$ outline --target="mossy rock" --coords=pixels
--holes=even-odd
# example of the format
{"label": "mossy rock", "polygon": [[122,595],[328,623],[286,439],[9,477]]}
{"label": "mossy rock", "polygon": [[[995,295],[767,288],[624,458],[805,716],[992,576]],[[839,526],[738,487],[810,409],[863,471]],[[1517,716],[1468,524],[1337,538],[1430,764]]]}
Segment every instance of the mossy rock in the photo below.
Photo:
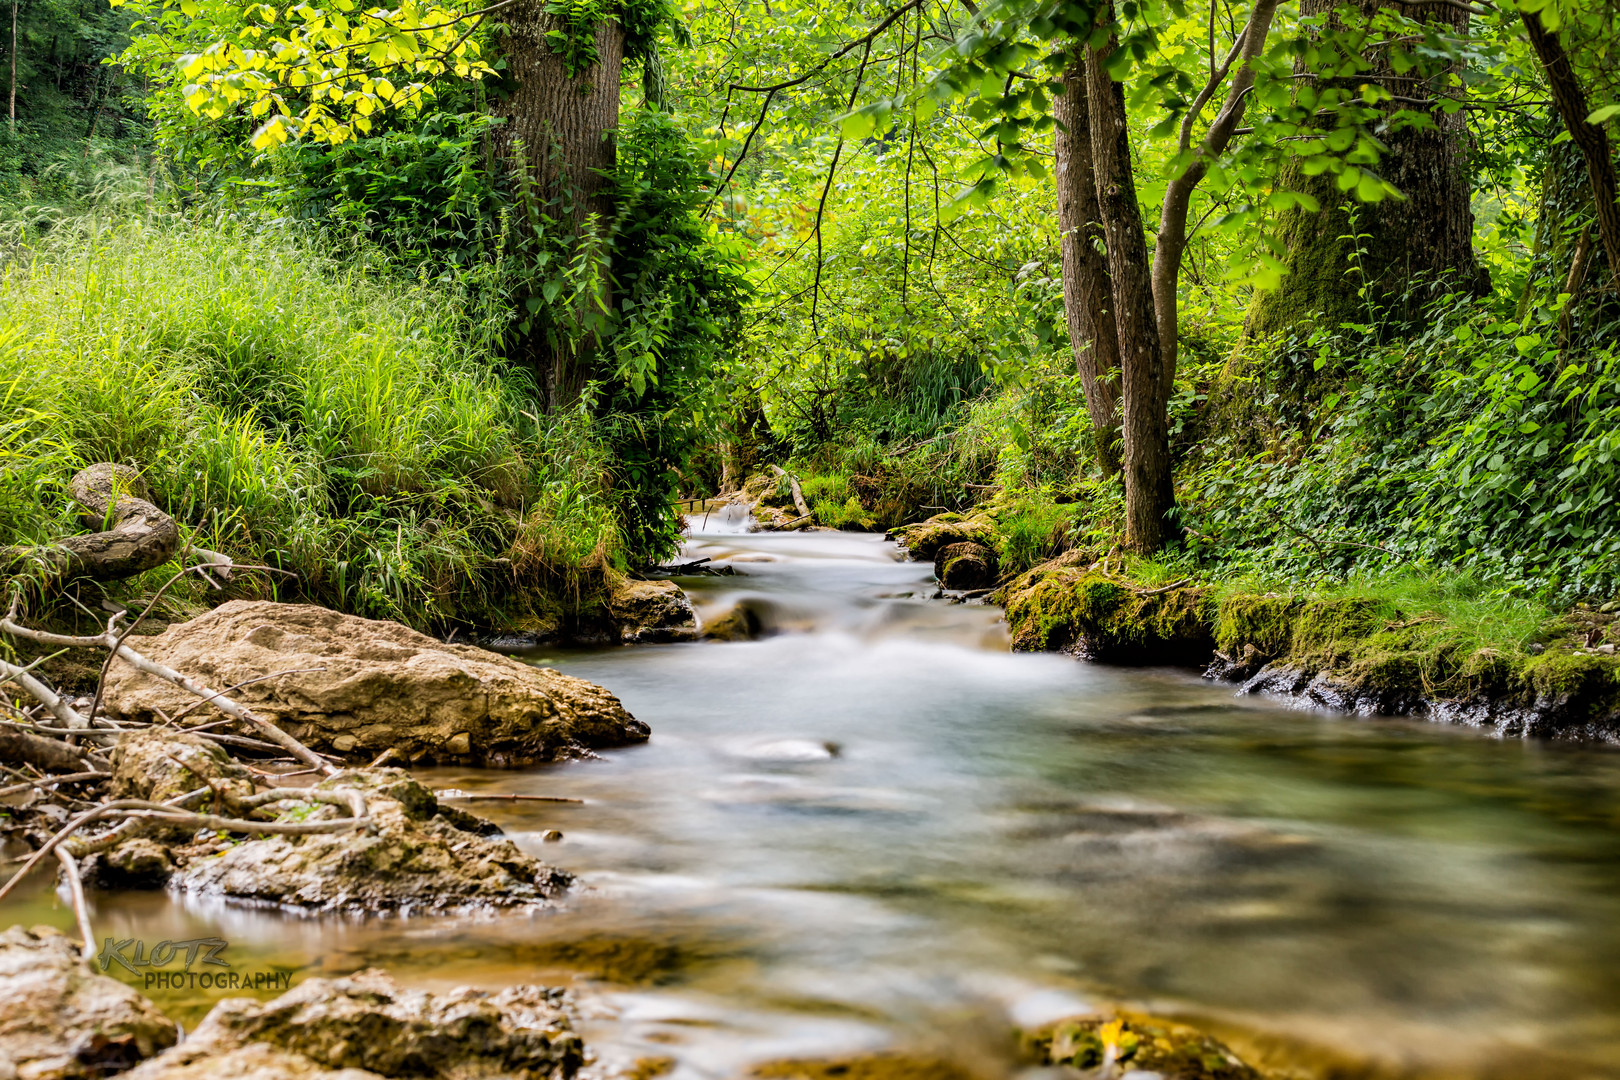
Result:
{"label": "mossy rock", "polygon": [[992,548],[996,546],[996,530],[993,523],[982,517],[968,517],[947,513],[894,530],[888,535],[906,549],[909,557],[915,561],[933,560],[942,548],[956,543],[972,542]]}
{"label": "mossy rock", "polygon": [[1032,1055],[1043,1064],[1094,1070],[1100,1068],[1111,1058],[1115,1065],[1115,1074],[1137,1072],[1157,1074],[1165,1080],[1263,1080],[1262,1074],[1242,1061],[1222,1043],[1190,1027],[1147,1017],[1125,1015],[1111,1018],[1097,1017],[1066,1020],[1031,1035],[1025,1040]]}
{"label": "mossy rock", "polygon": [[954,590],[972,590],[989,588],[995,585],[999,572],[999,559],[994,549],[975,541],[964,541],[947,545],[939,549],[934,558],[935,574],[943,588]]}
{"label": "mossy rock", "polygon": [[1068,560],[1056,560],[1021,577],[1006,591],[1006,615],[1015,651],[1065,651],[1101,662],[1131,664],[1196,664],[1207,660],[1214,644],[1209,629],[1210,590],[1195,585],[1160,589],[1142,588],[1102,573],[1072,565]]}

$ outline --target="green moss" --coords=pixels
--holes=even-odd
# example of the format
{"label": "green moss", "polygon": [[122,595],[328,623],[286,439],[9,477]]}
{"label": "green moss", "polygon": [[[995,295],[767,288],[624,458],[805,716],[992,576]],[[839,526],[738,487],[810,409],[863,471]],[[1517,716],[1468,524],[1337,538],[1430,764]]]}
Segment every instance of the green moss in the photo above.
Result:
{"label": "green moss", "polygon": [[1235,655],[1251,644],[1262,656],[1272,657],[1280,655],[1288,649],[1293,640],[1295,619],[1302,602],[1296,597],[1271,594],[1258,595],[1237,593],[1223,597],[1218,603],[1214,632],[1217,647]]}
{"label": "green moss", "polygon": [[996,548],[997,532],[993,522],[983,517],[965,517],[955,514],[943,514],[933,518],[895,530],[891,534],[908,552],[912,559],[933,559],[940,549],[951,544],[970,541]]}
{"label": "green moss", "polygon": [[1093,659],[1124,663],[1192,663],[1207,658],[1210,644],[1207,588],[1186,586],[1147,590],[1098,571],[1056,562],[1026,574],[1011,585],[1006,594],[1006,612],[1015,650],[1030,651],[1076,648]]}
{"label": "green moss", "polygon": [[1116,1073],[1143,1072],[1185,1080],[1260,1080],[1261,1075],[1218,1041],[1192,1028],[1152,1018],[1132,1015],[1109,1019],[1100,1017],[1067,1020],[1025,1037],[1027,1051],[1040,1063],[1094,1071],[1112,1057]]}

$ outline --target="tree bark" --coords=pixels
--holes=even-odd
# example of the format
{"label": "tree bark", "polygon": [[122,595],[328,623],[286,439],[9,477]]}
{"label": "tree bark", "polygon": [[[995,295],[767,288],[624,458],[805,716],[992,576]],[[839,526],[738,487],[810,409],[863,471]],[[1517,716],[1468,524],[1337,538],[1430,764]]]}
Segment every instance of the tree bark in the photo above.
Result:
{"label": "tree bark", "polygon": [[1105,62],[1116,45],[1112,39],[1102,47],[1087,49],[1086,76],[1092,151],[1100,218],[1105,232],[1122,373],[1124,473],[1126,500],[1126,547],[1141,553],[1156,553],[1175,533],[1167,514],[1174,508],[1167,412],[1170,382],[1159,337],[1142,217],[1134,185],[1123,88],[1107,73]]}
{"label": "tree bark", "polygon": [[11,131],[15,133],[16,106],[17,68],[18,16],[19,0],[13,0],[11,7],[10,75],[9,100],[9,124]]}
{"label": "tree bark", "polygon": [[[1388,148],[1379,165],[1379,174],[1406,197],[1359,204],[1353,195],[1339,192],[1332,176],[1305,177],[1296,163],[1283,169],[1278,188],[1307,192],[1319,202],[1319,211],[1295,208],[1284,214],[1278,235],[1288,249],[1287,268],[1281,287],[1259,295],[1249,318],[1249,331],[1263,335],[1311,325],[1367,320],[1367,303],[1375,303],[1397,324],[1416,322],[1428,302],[1448,291],[1488,293],[1490,279],[1473,252],[1468,161],[1470,139],[1462,112],[1447,113],[1432,107],[1433,130],[1407,128],[1379,136]],[[1370,82],[1388,87],[1409,101],[1388,104],[1387,111],[1422,108],[1436,96],[1428,82],[1404,80],[1393,71],[1385,48],[1366,54],[1372,68],[1345,79],[1347,86]],[[1400,5],[1406,15],[1456,31],[1467,30],[1468,12],[1446,3]],[[1300,0],[1302,16],[1329,14],[1338,6],[1337,0]],[[1362,14],[1370,19],[1390,0],[1359,0]],[[1357,294],[1366,285],[1367,297]]]}
{"label": "tree bark", "polygon": [[1104,474],[1111,477],[1121,471],[1117,444],[1119,433],[1119,341],[1112,308],[1112,289],[1098,204],[1083,53],[1077,52],[1063,75],[1063,92],[1054,99],[1054,113],[1058,123],[1054,148],[1065,317],[1074,358],[1094,432],[1096,458]]}
{"label": "tree bark", "polygon": [[[507,17],[510,32],[503,49],[516,90],[497,110],[506,122],[497,140],[497,151],[512,167],[521,167],[547,215],[580,236],[593,213],[604,228],[612,210],[608,179],[617,162],[613,134],[618,125],[624,50],[624,30],[615,20],[605,20],[595,28],[595,62],[570,74],[565,56],[552,48],[547,34],[564,28],[557,16],[546,13],[543,0],[523,0]],[[534,370],[549,409],[573,403],[592,374],[593,352],[586,342],[558,342],[557,336],[536,332],[524,336],[517,349]],[[605,262],[600,288],[607,289]],[[582,322],[589,312],[575,312]]]}
{"label": "tree bark", "polygon": [[1587,98],[1557,35],[1543,27],[1539,13],[1520,12],[1532,45],[1545,71],[1559,114],[1584,160],[1594,201],[1599,234],[1614,282],[1620,286],[1620,207],[1617,203],[1616,179],[1610,145],[1604,127],[1586,122],[1590,111]]}

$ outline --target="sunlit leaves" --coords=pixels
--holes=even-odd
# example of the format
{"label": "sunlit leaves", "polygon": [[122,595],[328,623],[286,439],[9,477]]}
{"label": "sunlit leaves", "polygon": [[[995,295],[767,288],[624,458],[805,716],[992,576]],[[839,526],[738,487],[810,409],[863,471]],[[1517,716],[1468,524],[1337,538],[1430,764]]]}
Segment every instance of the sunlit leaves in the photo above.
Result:
{"label": "sunlit leaves", "polygon": [[261,151],[301,137],[337,145],[369,130],[371,116],[379,111],[420,106],[437,77],[477,78],[491,72],[471,31],[481,17],[472,10],[417,0],[405,0],[399,6],[359,8],[352,0],[341,0],[326,7],[302,2],[281,11],[267,4],[241,4],[227,0],[141,0],[144,32],[123,57],[124,62],[148,72],[160,86],[170,86],[191,116],[215,122],[237,115],[257,122],[248,143]]}

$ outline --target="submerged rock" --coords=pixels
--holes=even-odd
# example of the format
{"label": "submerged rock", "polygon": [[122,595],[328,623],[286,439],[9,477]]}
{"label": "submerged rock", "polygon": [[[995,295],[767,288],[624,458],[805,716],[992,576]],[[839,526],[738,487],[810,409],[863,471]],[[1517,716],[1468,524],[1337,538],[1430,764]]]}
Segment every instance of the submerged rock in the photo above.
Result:
{"label": "submerged rock", "polygon": [[[492,766],[519,766],[647,739],[649,727],[629,714],[615,696],[595,684],[469,646],[448,645],[396,623],[363,619],[315,606],[237,600],[140,642],[143,653],[216,688],[238,686],[232,696],[314,749],[366,762],[391,748],[413,763],[446,762]],[[104,696],[110,711],[134,721],[157,721],[192,705],[196,700],[176,687],[121,664],[112,667]],[[210,718],[206,706],[187,717],[198,723]]]}
{"label": "submerged rock", "polygon": [[531,986],[514,987],[492,995],[465,988],[439,995],[401,988],[385,974],[372,969],[347,978],[310,980],[270,1002],[231,998],[218,1004],[183,1044],[127,1073],[129,1080],[203,1080],[216,1077],[306,1078],[364,1080],[376,1077],[401,1078],[565,1080],[576,1073],[583,1061],[583,1045],[572,1027],[567,998],[561,991]]}
{"label": "submerged rock", "polygon": [[764,1080],[973,1080],[973,1074],[955,1062],[932,1055],[896,1053],[880,1053],[844,1057],[809,1059],[787,1059],[764,1063],[751,1070],[749,1075]]}
{"label": "submerged rock", "polygon": [[943,588],[954,590],[973,590],[994,587],[999,575],[999,560],[995,551],[987,545],[974,541],[962,541],[941,547],[934,556],[935,574]]}
{"label": "submerged rock", "polygon": [[1156,1076],[1163,1080],[1263,1080],[1262,1075],[1214,1039],[1190,1027],[1156,1019],[1131,1015],[1115,1017],[1089,1017],[1062,1021],[1028,1037],[1029,1048],[1041,1063],[1076,1068],[1083,1077]]}
{"label": "submerged rock", "polygon": [[135,990],[108,976],[97,974],[81,960],[80,945],[47,926],[28,930],[16,925],[0,935],[0,1076],[30,1080],[72,1080],[96,1078],[120,1071],[176,1043],[179,1029]]}
{"label": "submerged rock", "polygon": [[641,581],[627,579],[613,592],[609,605],[617,622],[622,640],[629,642],[660,642],[690,640],[698,635],[696,615],[688,598],[675,582],[667,580]]}
{"label": "submerged rock", "polygon": [[706,640],[731,642],[756,640],[764,635],[765,627],[758,611],[747,602],[739,602],[714,617],[705,620],[701,629],[701,637]]}

